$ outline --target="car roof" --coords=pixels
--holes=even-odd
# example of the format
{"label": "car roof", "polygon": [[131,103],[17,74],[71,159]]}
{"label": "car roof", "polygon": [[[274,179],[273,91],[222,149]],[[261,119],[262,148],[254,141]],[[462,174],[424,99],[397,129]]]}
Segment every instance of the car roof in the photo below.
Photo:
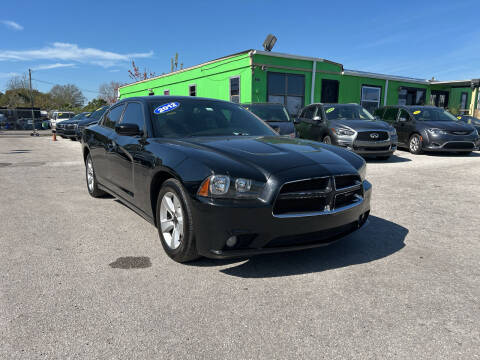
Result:
{"label": "car roof", "polygon": [[129,101],[152,102],[159,101],[163,101],[167,102],[177,100],[183,100],[181,99],[187,100],[210,101],[223,102],[227,103],[227,101],[216,99],[200,97],[186,96],[179,96],[170,95],[166,96],[145,96],[133,97],[125,98],[120,100],[116,103],[111,106],[123,103]]}

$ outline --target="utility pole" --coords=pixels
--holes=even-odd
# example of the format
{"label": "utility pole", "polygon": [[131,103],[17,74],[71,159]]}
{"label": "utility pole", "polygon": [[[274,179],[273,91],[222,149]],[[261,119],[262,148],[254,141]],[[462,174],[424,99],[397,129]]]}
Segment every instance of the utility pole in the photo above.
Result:
{"label": "utility pole", "polygon": [[31,71],[31,69],[29,69],[29,84],[30,92],[31,106],[32,122],[32,126],[33,132],[32,130],[31,136],[39,136],[35,128],[35,124],[34,107],[34,103],[32,86]]}

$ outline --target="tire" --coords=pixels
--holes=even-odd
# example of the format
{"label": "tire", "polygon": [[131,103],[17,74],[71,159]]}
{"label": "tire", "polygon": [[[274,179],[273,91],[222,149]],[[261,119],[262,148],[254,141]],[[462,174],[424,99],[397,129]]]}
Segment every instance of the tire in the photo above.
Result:
{"label": "tire", "polygon": [[95,198],[102,197],[106,195],[106,193],[98,188],[98,183],[96,178],[95,171],[93,165],[92,159],[90,154],[88,154],[85,163],[86,175],[87,189],[90,195]]}
{"label": "tire", "polygon": [[330,136],[328,135],[327,135],[323,137],[322,142],[326,144],[332,144],[332,141]]}
{"label": "tire", "polygon": [[177,262],[182,263],[194,260],[199,258],[194,237],[193,222],[193,218],[188,196],[183,188],[182,184],[177,179],[167,179],[164,183],[158,194],[156,208],[156,223],[160,239],[163,247],[168,256]]}
{"label": "tire", "polygon": [[417,155],[422,153],[422,139],[420,135],[418,134],[414,134],[410,137],[408,147],[410,153]]}

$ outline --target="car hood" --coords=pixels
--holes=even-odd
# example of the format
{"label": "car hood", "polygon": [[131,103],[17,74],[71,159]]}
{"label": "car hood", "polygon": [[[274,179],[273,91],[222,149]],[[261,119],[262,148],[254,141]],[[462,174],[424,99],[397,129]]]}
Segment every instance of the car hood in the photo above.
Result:
{"label": "car hood", "polygon": [[426,128],[437,128],[442,130],[451,131],[471,131],[474,129],[471,125],[459,122],[451,121],[418,121],[417,123],[423,124],[422,125]]}
{"label": "car hood", "polygon": [[331,120],[330,123],[333,127],[340,126],[347,127],[357,131],[366,130],[378,130],[383,129],[387,130],[391,128],[386,122],[375,120]]}
{"label": "car hood", "polygon": [[[316,174],[353,173],[363,164],[363,160],[355,154],[337,147],[311,141],[276,136],[272,137],[237,137],[189,138],[175,141],[176,145],[180,145],[188,155],[201,161],[206,162],[211,166],[227,166],[224,160],[237,167],[250,166],[261,172],[267,177],[273,174],[284,172],[297,168],[312,167],[316,169]],[[210,161],[208,154],[212,157]]]}
{"label": "car hood", "polygon": [[289,122],[285,121],[282,122],[278,121],[265,121],[266,123],[281,135],[286,135],[294,133],[295,130],[293,122]]}

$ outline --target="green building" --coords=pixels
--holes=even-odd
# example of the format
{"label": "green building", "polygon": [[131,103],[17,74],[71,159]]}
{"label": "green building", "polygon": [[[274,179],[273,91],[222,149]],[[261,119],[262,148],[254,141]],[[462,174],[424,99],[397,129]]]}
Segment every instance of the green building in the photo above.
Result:
{"label": "green building", "polygon": [[461,112],[473,114],[479,111],[478,80],[469,80],[444,82],[380,74],[344,69],[342,64],[323,59],[255,50],[248,50],[188,68],[123,86],[119,88],[119,98],[153,95],[172,95],[197,96],[220,99],[243,103],[258,102],[273,102],[285,104],[291,114],[296,114],[300,108],[314,102],[337,103],[358,103],[372,112],[380,106],[401,104],[410,105],[430,104],[447,108],[454,112]]}

